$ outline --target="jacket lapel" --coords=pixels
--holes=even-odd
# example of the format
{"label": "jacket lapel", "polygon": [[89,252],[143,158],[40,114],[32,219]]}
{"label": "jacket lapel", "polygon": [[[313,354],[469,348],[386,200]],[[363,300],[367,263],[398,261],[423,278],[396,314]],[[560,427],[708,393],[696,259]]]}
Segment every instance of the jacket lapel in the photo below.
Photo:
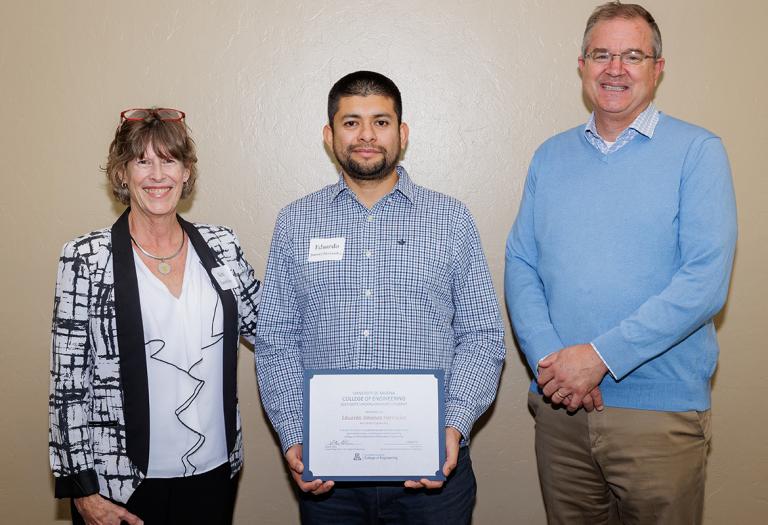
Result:
{"label": "jacket lapel", "polygon": [[[131,462],[145,474],[148,468],[149,454],[149,394],[144,337],[138,286],[128,221],[129,207],[111,228],[113,264],[115,308],[124,416],[126,428],[126,452]],[[228,452],[234,450],[237,432],[236,421],[237,391],[237,308],[233,292],[222,290],[212,273],[211,269],[224,264],[217,260],[215,255],[194,225],[178,217],[179,222],[192,244],[221,299],[224,317],[223,364],[223,396],[226,438]]]}
{"label": "jacket lapel", "polygon": [[130,461],[144,473],[147,473],[149,454],[149,400],[147,370],[139,293],[128,222],[129,207],[118,219],[112,227],[111,232],[113,263],[115,309],[119,357],[119,364],[123,394],[123,407],[126,430],[126,450]]}
{"label": "jacket lapel", "polygon": [[223,290],[212,274],[212,269],[225,264],[216,258],[215,254],[194,225],[178,217],[179,222],[184,230],[198,255],[213,285],[220,297],[223,309],[224,336],[223,341],[223,396],[227,450],[231,453],[235,446],[237,430],[236,425],[237,389],[237,361],[238,329],[237,305],[232,290]]}

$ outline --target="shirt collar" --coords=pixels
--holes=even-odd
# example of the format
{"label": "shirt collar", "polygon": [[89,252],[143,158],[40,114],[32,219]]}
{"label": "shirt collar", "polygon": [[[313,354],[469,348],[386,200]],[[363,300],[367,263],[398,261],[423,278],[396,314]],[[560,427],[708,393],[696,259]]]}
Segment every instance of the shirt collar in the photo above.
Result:
{"label": "shirt collar", "polygon": [[[659,112],[652,101],[647,108],[637,116],[634,120],[628,127],[628,129],[633,129],[648,138],[652,138],[657,124],[659,120]],[[584,129],[585,134],[589,133],[602,139],[596,128],[595,115],[593,111]]]}
{"label": "shirt collar", "polygon": [[398,191],[412,203],[414,200],[414,191],[415,185],[410,178],[406,170],[401,166],[397,166],[396,170],[398,174],[398,180],[393,191]]}
{"label": "shirt collar", "polygon": [[[399,192],[411,202],[413,202],[414,189],[415,185],[410,178],[406,170],[402,166],[398,165],[396,169],[398,180],[394,188],[390,193]],[[338,195],[349,188],[344,179],[343,175],[340,172],[338,183],[332,187],[330,198],[331,201],[335,200]]]}

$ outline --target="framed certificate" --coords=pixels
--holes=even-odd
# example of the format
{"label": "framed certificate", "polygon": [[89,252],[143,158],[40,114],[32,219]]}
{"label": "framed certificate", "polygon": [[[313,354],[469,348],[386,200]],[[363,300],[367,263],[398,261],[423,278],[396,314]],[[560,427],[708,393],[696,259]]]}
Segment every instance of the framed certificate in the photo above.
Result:
{"label": "framed certificate", "polygon": [[444,374],[442,370],[304,370],[303,460],[305,468],[302,477],[306,481],[317,479],[340,481],[397,481],[416,479],[445,480],[442,470],[445,458],[444,391]]}

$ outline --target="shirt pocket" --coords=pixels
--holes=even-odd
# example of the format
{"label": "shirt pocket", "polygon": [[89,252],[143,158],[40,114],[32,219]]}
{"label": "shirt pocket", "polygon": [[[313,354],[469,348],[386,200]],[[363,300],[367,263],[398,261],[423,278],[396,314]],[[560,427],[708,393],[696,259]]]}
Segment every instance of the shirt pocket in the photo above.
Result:
{"label": "shirt pocket", "polygon": [[449,269],[451,256],[450,251],[439,244],[432,243],[427,239],[403,236],[394,236],[385,240],[383,248],[386,267],[386,280],[395,295],[422,295],[434,298],[450,299],[450,290],[451,278]]}

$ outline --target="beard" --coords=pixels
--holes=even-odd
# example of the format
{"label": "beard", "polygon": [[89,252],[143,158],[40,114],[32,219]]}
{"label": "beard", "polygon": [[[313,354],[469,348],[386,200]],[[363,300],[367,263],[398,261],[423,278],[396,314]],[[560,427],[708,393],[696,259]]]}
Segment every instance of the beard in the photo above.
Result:
{"label": "beard", "polygon": [[391,173],[397,164],[400,152],[400,148],[391,156],[384,147],[377,147],[382,156],[380,160],[368,163],[362,163],[352,158],[353,150],[361,145],[348,146],[345,150],[339,151],[334,146],[334,153],[338,162],[345,173],[354,179],[359,180],[369,181],[381,179]]}

